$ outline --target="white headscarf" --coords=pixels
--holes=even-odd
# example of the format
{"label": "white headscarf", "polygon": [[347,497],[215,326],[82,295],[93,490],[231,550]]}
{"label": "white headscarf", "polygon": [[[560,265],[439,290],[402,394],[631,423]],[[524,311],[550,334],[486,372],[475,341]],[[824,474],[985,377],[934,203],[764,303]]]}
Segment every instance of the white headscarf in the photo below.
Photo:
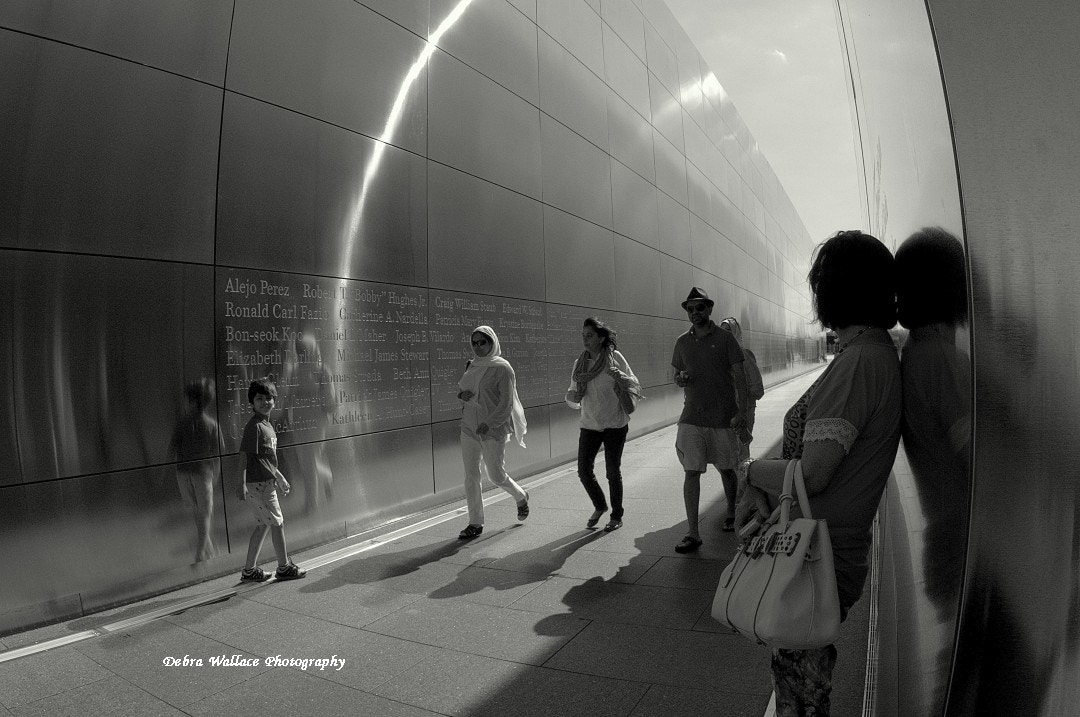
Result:
{"label": "white headscarf", "polygon": [[743,348],[742,335],[741,327],[738,322],[734,317],[727,317],[720,322],[720,327],[723,328],[726,326],[731,327],[729,332],[733,335],[740,347]]}
{"label": "white headscarf", "polygon": [[[475,399],[478,392],[481,377],[488,368],[501,365],[511,370],[510,389],[512,404],[511,414],[514,437],[516,441],[521,447],[525,447],[524,439],[527,429],[525,415],[516,390],[516,377],[509,362],[501,356],[501,344],[493,329],[487,325],[476,327],[472,333],[482,333],[490,339],[492,344],[492,350],[485,356],[474,355],[458,384],[461,391],[470,391]],[[472,352],[476,353],[475,346]]]}

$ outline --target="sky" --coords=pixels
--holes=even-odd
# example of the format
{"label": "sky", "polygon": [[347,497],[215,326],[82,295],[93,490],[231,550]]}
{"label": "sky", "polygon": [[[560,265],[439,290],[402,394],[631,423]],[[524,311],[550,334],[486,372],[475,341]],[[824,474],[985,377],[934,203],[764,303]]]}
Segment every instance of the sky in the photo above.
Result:
{"label": "sky", "polygon": [[852,129],[849,93],[846,87],[833,0],[665,0],[733,102],[800,215],[815,243],[842,229],[867,228],[860,205]]}

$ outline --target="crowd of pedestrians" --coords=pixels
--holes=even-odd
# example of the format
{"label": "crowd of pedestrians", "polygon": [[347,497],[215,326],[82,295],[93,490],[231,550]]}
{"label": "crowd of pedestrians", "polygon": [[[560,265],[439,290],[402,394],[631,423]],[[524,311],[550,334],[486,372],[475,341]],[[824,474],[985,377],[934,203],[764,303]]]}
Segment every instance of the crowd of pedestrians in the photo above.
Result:
{"label": "crowd of pedestrians", "polygon": [[[769,517],[778,503],[788,462],[800,458],[813,516],[828,521],[842,619],[861,595],[868,571],[872,522],[898,449],[904,396],[899,355],[889,332],[897,323],[897,266],[891,251],[877,239],[860,231],[844,231],[826,240],[815,250],[808,278],[816,320],[838,338],[835,358],[784,416],[782,455],[768,458],[751,457],[756,402],[765,392],[755,356],[742,342],[742,329],[734,316],[713,322],[714,301],[700,287],[692,287],[682,305],[691,326],[675,340],[671,361],[673,382],[683,390],[684,404],[678,421],[675,450],[684,472],[682,490],[686,514],[686,533],[673,550],[690,554],[702,545],[699,510],[701,476],[710,464],[721,474],[727,507],[720,529],[746,534]],[[593,529],[610,512],[604,531],[619,530],[625,518],[621,459],[633,410],[642,396],[641,384],[618,347],[616,331],[599,317],[591,316],[582,321],[582,351],[571,367],[565,403],[581,412],[576,471],[593,510],[585,525]],[[514,498],[519,522],[529,516],[529,493],[505,472],[505,452],[511,441],[523,447],[527,426],[512,365],[503,356],[499,338],[491,326],[477,326],[469,338],[473,355],[458,383],[461,407],[460,440],[469,521],[458,536],[465,541],[483,534],[482,475]],[[250,504],[256,519],[241,580],[260,581],[270,578],[256,564],[263,539],[270,532],[278,560],[277,579],[296,579],[306,574],[288,559],[278,495],[290,490],[276,463],[276,437],[268,418],[277,394],[273,383],[253,381],[248,394],[253,412],[240,447],[248,460],[237,493]],[[836,646],[809,650],[774,650],[771,663],[777,715],[828,715]],[[594,465],[601,446],[604,450],[607,495],[595,476]]]}

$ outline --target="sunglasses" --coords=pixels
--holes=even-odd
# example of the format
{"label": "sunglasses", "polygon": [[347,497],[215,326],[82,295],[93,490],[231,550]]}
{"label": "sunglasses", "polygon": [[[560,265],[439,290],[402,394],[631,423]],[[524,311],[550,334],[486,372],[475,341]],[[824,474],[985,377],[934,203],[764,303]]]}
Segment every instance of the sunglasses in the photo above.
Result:
{"label": "sunglasses", "polygon": [[687,304],[686,309],[687,313],[703,312],[709,308],[707,304],[701,303],[695,304]]}

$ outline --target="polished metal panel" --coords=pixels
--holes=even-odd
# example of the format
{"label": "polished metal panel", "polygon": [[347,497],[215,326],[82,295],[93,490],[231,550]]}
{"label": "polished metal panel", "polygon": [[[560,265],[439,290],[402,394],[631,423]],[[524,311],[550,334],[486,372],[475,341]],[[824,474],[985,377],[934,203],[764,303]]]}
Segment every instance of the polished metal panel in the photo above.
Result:
{"label": "polished metal panel", "polygon": [[621,311],[655,316],[663,313],[661,305],[661,254],[653,248],[616,234],[614,238],[614,277],[615,305]]}
{"label": "polished metal panel", "polygon": [[0,486],[22,482],[23,472],[18,447],[15,414],[14,380],[13,367],[13,350],[14,318],[17,308],[14,303],[13,289],[15,285],[17,261],[17,253],[7,250],[0,250],[0,458],[7,462],[6,468],[0,475]]}
{"label": "polished metal panel", "polygon": [[166,0],[105,0],[88,4],[72,0],[9,0],[0,6],[0,26],[114,56],[220,86],[224,80],[229,29],[232,16],[232,5],[214,0],[195,0],[181,4]]}
{"label": "polished metal panel", "polygon": [[219,178],[217,261],[223,264],[423,285],[427,279],[427,162],[416,155],[317,120],[232,93],[226,93]]}
{"label": "polished metal panel", "polygon": [[614,236],[613,232],[551,207],[545,207],[544,218],[545,246],[545,270],[547,278],[547,301],[574,304],[609,309],[615,309],[616,300]]}
{"label": "polished metal panel", "polygon": [[688,196],[686,172],[686,161],[684,155],[654,128],[653,133],[653,141],[656,164],[656,187],[666,193],[685,207],[688,203]]}
{"label": "polished metal panel", "polygon": [[613,225],[616,232],[652,248],[659,248],[657,194],[655,186],[612,157],[611,164],[612,198],[613,208]]}
{"label": "polished metal panel", "polygon": [[601,16],[608,25],[642,62],[646,62],[646,49],[644,31],[644,18],[639,8],[631,2],[623,2],[619,0],[608,0],[600,3]]}
{"label": "polished metal panel", "polygon": [[[171,465],[0,488],[0,537],[7,553],[5,561],[14,579],[7,581],[0,595],[0,625],[9,630],[4,614],[55,601],[64,602],[76,595],[90,607],[94,599],[100,604],[136,598],[155,574],[165,572],[176,566],[175,581],[194,581],[214,568],[215,561],[228,553],[220,477],[214,460],[202,463],[198,481],[206,481],[210,501],[196,505],[183,494],[185,479]],[[198,529],[208,523],[213,552],[201,556],[197,554]],[[139,586],[130,584],[141,576],[147,576]]]}
{"label": "polished metal panel", "polygon": [[430,121],[428,156],[432,159],[535,198],[541,197],[540,155],[541,151],[541,128],[540,113],[536,107],[443,51],[433,53],[430,63],[429,107]]}
{"label": "polished metal panel", "polygon": [[607,108],[608,130],[611,155],[649,181],[654,181],[656,173],[652,137],[652,128],[649,122],[637,112],[613,90],[607,88]]}
{"label": "polished metal panel", "polygon": [[0,116],[0,197],[0,245],[17,248],[45,249],[204,262],[212,260],[214,183],[221,104],[221,91],[181,77],[95,53],[0,29],[0,105],[6,109]]}
{"label": "polished metal panel", "polygon": [[247,391],[251,380],[273,375],[278,389],[277,414],[271,418],[281,446],[429,423],[431,416],[430,338],[428,332],[430,322],[427,291],[408,287],[266,271],[219,269],[216,280],[216,305],[220,418],[228,452],[235,452],[251,412]]}
{"label": "polished metal panel", "polygon": [[24,481],[30,482],[139,467],[164,462],[169,455],[170,436],[182,408],[184,387],[193,380],[214,375],[211,364],[199,364],[200,357],[209,358],[211,305],[203,270],[188,270],[182,265],[75,255],[5,252],[13,279],[12,300],[15,307],[34,307],[14,314],[11,336],[15,414]]}
{"label": "polished metal panel", "polygon": [[537,19],[537,15],[536,0],[508,0],[509,2],[527,17],[535,23]]}
{"label": "polished metal panel", "polygon": [[605,79],[608,85],[637,112],[646,119],[651,120],[649,85],[649,75],[646,66],[616,34],[610,27],[604,25],[603,31],[604,45]]}
{"label": "polished metal panel", "polygon": [[541,133],[543,184],[543,194],[544,202],[587,220],[608,228],[612,227],[612,206],[609,156],[563,125],[544,114],[541,118]]}
{"label": "polished metal panel", "polygon": [[557,41],[598,76],[603,77],[605,65],[604,60],[602,22],[597,10],[591,7],[583,0],[537,0],[537,23],[540,29]]}
{"label": "polished metal panel", "polygon": [[460,5],[462,15],[436,40],[440,48],[534,105],[539,105],[537,33],[535,24],[504,0],[431,0],[431,16],[438,22],[445,22]]}
{"label": "polished metal panel", "polygon": [[608,89],[602,80],[548,35],[539,33],[539,83],[540,109],[607,152],[608,146],[607,97]]}
{"label": "polished metal panel", "polygon": [[330,0],[300,4],[282,0],[238,0],[231,35],[227,88],[309,115],[423,155],[427,141],[426,42],[375,12],[348,0]]}
{"label": "polished metal panel", "polygon": [[690,216],[691,238],[691,263],[696,267],[718,277],[722,276],[723,266],[729,266],[728,262],[721,263],[720,256],[721,243],[725,239],[692,212]]}
{"label": "polished metal panel", "polygon": [[[436,163],[429,163],[428,216],[429,282],[432,287],[463,290],[482,288],[490,294],[538,299],[544,299],[543,205],[532,199]],[[506,241],[512,241],[514,252],[506,251]]]}
{"label": "polished metal panel", "polygon": [[687,163],[686,168],[688,196],[688,208],[704,222],[710,223],[710,195],[718,191],[699,169],[691,163]]}
{"label": "polished metal panel", "polygon": [[651,112],[651,120],[655,128],[682,154],[684,153],[684,133],[683,126],[684,122],[682,106],[676,99],[661,83],[655,76],[649,74],[649,92]]}
{"label": "polished metal panel", "polygon": [[719,152],[713,145],[706,133],[688,111],[683,114],[683,131],[685,155],[689,158],[688,164],[692,165],[698,170],[713,184],[717,184],[717,166],[720,156]]}
{"label": "polished metal panel", "polygon": [[687,208],[665,193],[658,191],[657,196],[659,248],[664,253],[676,258],[689,262],[691,258],[692,245],[690,231],[690,214]]}
{"label": "polished metal panel", "polygon": [[409,30],[422,38],[428,37],[429,31],[429,18],[431,14],[431,0],[413,0],[409,2],[401,2],[397,0],[358,0],[361,4],[370,8],[381,15]]}
{"label": "polished metal panel", "polygon": [[646,25],[645,34],[646,47],[648,58],[648,66],[650,73],[661,81],[669,93],[677,96],[679,92],[679,80],[677,59],[675,53],[669,45],[651,25]]}
{"label": "polished metal panel", "polygon": [[694,284],[694,270],[691,265],[669,256],[661,254],[661,308],[663,316],[676,319],[685,319],[685,312],[680,305]]}

